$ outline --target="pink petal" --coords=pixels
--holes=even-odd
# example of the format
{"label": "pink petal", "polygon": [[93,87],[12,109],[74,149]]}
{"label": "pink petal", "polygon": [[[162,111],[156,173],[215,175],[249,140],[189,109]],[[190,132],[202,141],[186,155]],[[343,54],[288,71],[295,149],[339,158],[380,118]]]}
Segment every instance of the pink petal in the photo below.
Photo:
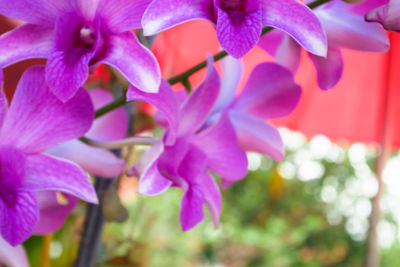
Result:
{"label": "pink petal", "polygon": [[263,26],[271,26],[282,30],[290,35],[302,46],[311,53],[321,56],[325,56],[327,51],[327,43],[324,31],[318,19],[308,7],[296,0],[270,0],[266,1],[263,1]]}
{"label": "pink petal", "polygon": [[32,67],[24,73],[17,87],[14,97],[0,133],[0,144],[11,144],[23,150],[27,153],[34,153],[43,151],[60,143],[80,137],[89,129],[94,117],[93,107],[88,94],[83,88],[78,91],[75,96],[65,103],[63,103],[56,98],[46,85],[44,74],[44,67]]}
{"label": "pink petal", "polygon": [[62,195],[65,199],[66,203],[60,203],[57,197],[57,194],[62,194],[52,191],[37,191],[36,194],[40,210],[40,214],[38,223],[33,231],[33,234],[38,235],[42,235],[52,233],[57,231],[61,228],[70,212],[74,209],[78,202],[78,199],[74,197],[67,194]]}
{"label": "pink petal", "polygon": [[400,14],[399,16],[400,6],[399,1],[395,0],[390,0],[388,4],[383,5],[373,10],[366,15],[366,20],[368,21],[377,22],[381,23],[384,27],[384,28],[388,30],[400,32],[400,21],[399,23]]}
{"label": "pink petal", "polygon": [[213,178],[209,174],[205,172],[198,180],[202,187],[203,192],[205,197],[205,203],[207,206],[210,212],[211,217],[214,223],[214,227],[217,228],[219,224],[219,220],[221,211],[221,201],[222,203],[221,194],[219,188],[217,184]]}
{"label": "pink petal", "polygon": [[2,124],[7,113],[8,107],[8,102],[6,97],[4,93],[3,94],[2,85],[3,79],[2,74],[3,76],[1,69],[0,72],[0,130],[2,125]]}
{"label": "pink petal", "polygon": [[96,193],[89,179],[89,178],[79,166],[72,162],[58,158],[51,157],[44,154],[38,154],[36,155],[30,155],[27,157],[26,172],[26,179],[23,185],[26,189],[38,191],[49,190],[59,191],[67,193],[82,199],[83,200],[92,203],[98,203]]}
{"label": "pink petal", "polygon": [[[99,118],[94,121],[89,131],[84,135],[90,138],[99,141],[111,141],[118,140],[125,137],[127,133],[127,120],[128,120],[126,112],[124,108],[118,108]],[[103,89],[93,89],[89,91],[95,110],[106,105],[113,101],[114,99],[110,92]]]}
{"label": "pink petal", "polygon": [[6,265],[10,267],[28,267],[30,266],[28,260],[24,247],[22,245],[16,246],[12,246],[8,243],[0,236],[0,264],[2,264]]}
{"label": "pink petal", "polygon": [[157,93],[160,85],[161,77],[160,70],[157,61],[150,51],[139,43],[135,35],[131,32],[125,32],[117,35],[109,36],[108,44],[108,50],[103,60],[101,61],[119,70],[132,85],[145,92],[152,93]]}
{"label": "pink petal", "polygon": [[38,220],[39,214],[38,204],[34,193],[23,191],[16,191],[15,202],[12,206],[7,204],[3,201],[0,201],[0,232],[2,237],[9,243],[14,246],[18,245],[25,241],[31,235],[34,228]]}
{"label": "pink petal", "polygon": [[[83,16],[87,21],[93,21],[97,11],[99,3],[105,1],[99,0],[76,0],[77,9],[78,9]],[[103,7],[103,2],[102,5]]]}
{"label": "pink petal", "polygon": [[183,178],[189,185],[189,186],[195,183],[198,184],[199,175],[206,171],[208,160],[207,155],[199,148],[192,144],[189,144],[188,150],[187,150],[185,155],[179,165],[178,170],[179,177]]}
{"label": "pink petal", "polygon": [[0,66],[4,67],[23,60],[33,58],[47,58],[50,54],[54,46],[53,39],[53,31],[51,28],[30,24],[25,24],[0,36]]}
{"label": "pink petal", "polygon": [[343,69],[343,62],[341,53],[339,49],[333,48],[329,48],[328,53],[326,58],[313,55],[309,54],[310,57],[317,71],[318,79],[318,84],[320,88],[325,90],[330,89],[336,85],[339,81],[341,77]]}
{"label": "pink petal", "polygon": [[236,102],[233,106],[233,108],[243,110],[257,116],[265,119],[270,118],[275,118],[285,116],[291,113],[297,105],[301,95],[301,87],[296,84],[294,80],[293,73],[287,69],[275,63],[263,63],[256,66],[252,72],[242,92],[238,97]]}
{"label": "pink petal", "polygon": [[183,231],[188,231],[204,219],[203,205],[205,201],[204,193],[199,185],[191,185],[186,192],[185,192],[181,202],[181,207],[180,218],[181,226]]}
{"label": "pink petal", "polygon": [[236,131],[239,143],[241,148],[247,151],[253,151],[264,154],[268,155],[275,160],[282,160],[284,156],[284,149],[282,141],[280,136],[277,130],[266,122],[254,116],[245,113],[240,111],[232,110],[229,112],[229,116]]}
{"label": "pink petal", "polygon": [[125,165],[125,161],[121,159],[116,156],[111,152],[107,150],[93,147],[87,145],[77,140],[73,140],[68,142],[63,143],[47,151],[49,154],[69,160],[70,160],[76,163],[86,171],[91,174],[105,178],[114,178],[121,173],[124,169]]}
{"label": "pink petal", "polygon": [[212,12],[213,8],[213,0],[173,0],[175,1],[167,0],[153,0],[151,3],[143,14],[142,23],[145,36],[146,35],[154,35],[160,32],[187,21],[195,19],[203,19],[213,21],[213,16]]}

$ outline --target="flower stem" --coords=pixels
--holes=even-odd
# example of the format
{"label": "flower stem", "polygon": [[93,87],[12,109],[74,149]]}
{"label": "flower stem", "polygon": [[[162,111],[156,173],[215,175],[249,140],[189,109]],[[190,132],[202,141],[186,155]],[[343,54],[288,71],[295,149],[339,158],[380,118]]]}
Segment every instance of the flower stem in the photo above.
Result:
{"label": "flower stem", "polygon": [[157,140],[153,138],[145,136],[135,136],[127,138],[116,141],[108,142],[102,142],[93,140],[86,137],[83,137],[79,138],[80,141],[89,145],[95,147],[106,149],[117,149],[122,148],[127,146],[142,145],[151,145]]}

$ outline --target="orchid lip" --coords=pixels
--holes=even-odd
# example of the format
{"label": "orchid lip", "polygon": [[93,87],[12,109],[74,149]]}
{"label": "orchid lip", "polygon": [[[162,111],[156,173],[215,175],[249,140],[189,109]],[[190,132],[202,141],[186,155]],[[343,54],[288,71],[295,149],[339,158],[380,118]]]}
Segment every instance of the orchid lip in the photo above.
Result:
{"label": "orchid lip", "polygon": [[241,12],[246,11],[247,4],[247,0],[220,0],[219,2],[222,9],[226,10],[227,11],[239,11]]}
{"label": "orchid lip", "polygon": [[9,207],[14,207],[16,203],[17,195],[16,191],[13,189],[7,186],[2,186],[0,190],[0,199]]}
{"label": "orchid lip", "polygon": [[96,41],[97,36],[95,28],[91,25],[89,24],[85,24],[80,28],[78,28],[74,41],[74,47],[79,48],[83,48],[91,50],[94,46]]}

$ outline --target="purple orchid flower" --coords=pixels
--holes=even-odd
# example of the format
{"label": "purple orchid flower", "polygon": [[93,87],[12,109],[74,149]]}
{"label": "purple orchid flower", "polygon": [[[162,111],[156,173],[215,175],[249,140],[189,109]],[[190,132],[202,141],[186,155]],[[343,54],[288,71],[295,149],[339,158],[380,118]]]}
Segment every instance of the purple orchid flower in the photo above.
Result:
{"label": "purple orchid flower", "polygon": [[[239,148],[234,129],[227,116],[222,114],[214,125],[206,128],[205,124],[218,98],[220,83],[218,74],[214,68],[209,67],[206,79],[180,106],[172,89],[166,81],[162,82],[159,93],[155,95],[142,92],[133,87],[129,88],[127,95],[128,100],[137,100],[147,102],[157,107],[165,116],[169,125],[162,142],[157,143],[145,153],[136,167],[136,171],[141,175],[139,186],[139,193],[150,195],[160,194],[172,186],[180,187],[185,192],[181,204],[180,220],[183,231],[189,230],[204,219],[203,204],[207,206],[213,219],[216,228],[218,224],[221,207],[221,198],[218,186],[209,173],[211,171],[223,177],[234,180],[244,177],[247,171],[247,158],[245,152]],[[209,59],[209,65],[212,64],[212,59]]]}
{"label": "purple orchid flower", "polygon": [[30,266],[28,260],[24,247],[21,245],[16,246],[12,246],[9,244],[0,236],[0,265],[2,266],[3,264],[9,267],[28,267]]}
{"label": "purple orchid flower", "polygon": [[218,39],[222,47],[231,55],[237,58],[244,56],[248,52],[256,45],[259,39],[263,26],[271,26],[281,30],[289,34],[301,45],[310,52],[320,56],[326,56],[327,47],[325,34],[319,21],[308,7],[296,0],[195,0],[153,0],[145,11],[142,19],[142,23],[145,35],[153,35],[183,22],[195,19],[203,19],[213,23],[216,27]]}
{"label": "purple orchid flower", "polygon": [[[341,0],[334,0],[314,10],[315,15],[319,18],[326,32],[328,40],[328,52],[326,58],[310,54],[309,55],[317,71],[319,88],[327,90],[335,86],[340,79],[343,71],[343,62],[340,50],[342,48],[364,51],[377,52],[385,52],[389,47],[389,41],[385,32],[380,25],[373,23],[367,23],[364,19],[365,13],[375,7],[379,4],[377,0],[367,0],[357,4],[348,4]],[[276,57],[276,61],[281,64],[296,72],[300,62],[301,47],[296,44],[291,37],[277,32],[275,32],[262,37],[259,45],[268,52]]]}
{"label": "purple orchid flower", "polygon": [[394,0],[386,1],[388,0],[384,1],[381,1],[382,6],[378,7],[375,9],[369,12],[366,16],[366,20],[369,21],[374,22],[378,22],[382,24],[384,28],[391,31],[400,32],[400,1],[398,0]]}
{"label": "purple orchid flower", "polygon": [[141,90],[148,92],[157,92],[160,82],[160,71],[157,63],[151,52],[141,45],[133,33],[128,30],[140,28],[140,20],[143,12],[150,0],[81,0],[61,1],[43,0],[39,1],[23,0],[10,1],[6,0],[0,0],[0,14],[10,17],[27,21],[28,23],[0,36],[0,67],[5,67],[16,62],[30,58],[47,58],[46,71],[46,80],[52,91],[59,99],[65,102],[73,96],[85,82],[89,72],[89,68],[103,62],[119,70],[129,82]]}
{"label": "purple orchid flower", "polygon": [[11,106],[7,109],[5,96],[0,93],[0,164],[1,168],[0,179],[1,186],[0,195],[0,232],[2,237],[13,246],[19,244],[29,237],[38,222],[39,216],[39,207],[36,192],[41,191],[61,191],[92,203],[97,203],[97,197],[93,187],[84,171],[75,163],[43,154],[47,149],[65,141],[81,136],[89,129],[93,119],[93,107],[88,94],[82,87],[70,100],[63,103],[54,96],[46,84],[44,67],[34,67],[27,70],[23,75],[18,85]]}

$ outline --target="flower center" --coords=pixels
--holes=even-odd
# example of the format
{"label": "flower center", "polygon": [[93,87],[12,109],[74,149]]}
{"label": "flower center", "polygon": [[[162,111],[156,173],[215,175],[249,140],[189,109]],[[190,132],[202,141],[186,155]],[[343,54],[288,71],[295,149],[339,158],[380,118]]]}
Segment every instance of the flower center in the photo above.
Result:
{"label": "flower center", "polygon": [[228,11],[228,10],[233,11],[246,11],[247,4],[247,0],[220,0],[220,5],[222,9]]}
{"label": "flower center", "polygon": [[96,37],[97,37],[96,31],[94,27],[88,24],[84,24],[78,31],[76,35],[76,37],[74,41],[74,47],[79,48],[92,49],[96,41]]}

